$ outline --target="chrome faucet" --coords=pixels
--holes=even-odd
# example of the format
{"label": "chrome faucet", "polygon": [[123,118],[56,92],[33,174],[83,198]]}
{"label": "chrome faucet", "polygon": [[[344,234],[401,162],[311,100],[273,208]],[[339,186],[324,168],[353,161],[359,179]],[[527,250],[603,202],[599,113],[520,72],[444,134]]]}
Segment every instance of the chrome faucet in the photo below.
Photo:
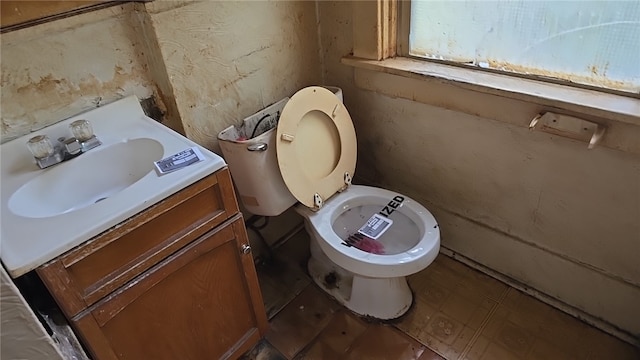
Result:
{"label": "chrome faucet", "polygon": [[28,146],[35,159],[38,166],[43,169],[76,157],[89,150],[101,145],[100,141],[93,133],[90,123],[85,120],[77,120],[70,124],[70,128],[74,136],[69,138],[59,137],[55,147],[46,135],[38,135],[31,138],[27,143]]}

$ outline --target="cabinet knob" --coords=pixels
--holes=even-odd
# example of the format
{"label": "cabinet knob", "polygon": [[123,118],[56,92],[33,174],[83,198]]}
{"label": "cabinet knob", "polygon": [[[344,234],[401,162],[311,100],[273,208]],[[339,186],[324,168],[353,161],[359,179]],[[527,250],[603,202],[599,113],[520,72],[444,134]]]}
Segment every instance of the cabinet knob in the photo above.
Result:
{"label": "cabinet knob", "polygon": [[241,247],[241,250],[242,254],[247,254],[251,252],[251,246],[247,244],[243,244]]}

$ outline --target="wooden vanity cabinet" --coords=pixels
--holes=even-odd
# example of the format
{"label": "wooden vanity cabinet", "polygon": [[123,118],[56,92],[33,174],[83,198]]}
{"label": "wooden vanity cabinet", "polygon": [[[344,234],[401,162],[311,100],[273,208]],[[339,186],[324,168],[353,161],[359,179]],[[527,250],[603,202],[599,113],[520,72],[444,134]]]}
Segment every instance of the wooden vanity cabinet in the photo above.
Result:
{"label": "wooden vanity cabinet", "polygon": [[268,324],[242,217],[239,213],[228,170],[223,169],[179,192],[37,269],[39,275],[92,355],[96,359],[204,359],[235,358],[252,347],[263,335]]}

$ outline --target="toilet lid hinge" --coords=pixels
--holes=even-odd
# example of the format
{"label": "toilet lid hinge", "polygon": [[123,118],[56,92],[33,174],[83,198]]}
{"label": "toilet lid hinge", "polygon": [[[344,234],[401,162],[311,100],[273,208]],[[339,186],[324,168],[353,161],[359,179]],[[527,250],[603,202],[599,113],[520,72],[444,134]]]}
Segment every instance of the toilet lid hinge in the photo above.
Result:
{"label": "toilet lid hinge", "polygon": [[341,192],[345,190],[351,185],[352,179],[349,173],[345,171],[344,176],[344,186],[343,186],[337,191],[340,192]]}
{"label": "toilet lid hinge", "polygon": [[321,196],[317,193],[315,193],[313,197],[314,203],[314,210],[316,210],[316,211],[322,208],[323,204],[323,200]]}
{"label": "toilet lid hinge", "polygon": [[351,185],[352,181],[352,179],[351,175],[347,172],[345,172],[344,175],[344,180],[345,186],[339,191],[342,191],[347,188],[347,187]]}

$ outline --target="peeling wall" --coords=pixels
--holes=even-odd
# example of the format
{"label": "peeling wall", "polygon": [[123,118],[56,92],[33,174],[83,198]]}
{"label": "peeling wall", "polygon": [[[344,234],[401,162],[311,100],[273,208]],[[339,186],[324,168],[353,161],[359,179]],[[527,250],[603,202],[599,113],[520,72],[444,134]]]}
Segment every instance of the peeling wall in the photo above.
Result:
{"label": "peeling wall", "polygon": [[[133,94],[142,99],[158,95],[157,87],[149,71],[141,38],[132,25],[133,4],[125,4],[2,34],[0,60],[1,74],[1,134],[3,142],[41,128],[76,114]],[[157,106],[165,107],[160,101]]]}
{"label": "peeling wall", "polygon": [[315,2],[266,1],[252,2],[228,2],[210,1],[193,3],[156,1],[146,4],[173,89],[173,93],[188,137],[206,147],[218,152],[217,133],[231,124],[237,124],[244,118],[274,102],[291,95],[300,88],[322,82],[318,50]]}
{"label": "peeling wall", "polygon": [[[443,246],[624,330],[636,337],[640,337],[640,269],[637,258],[640,248],[640,155],[601,147],[588,151],[584,143],[528,130],[525,124],[515,125],[494,119],[441,108],[359,89],[355,85],[353,68],[340,64],[340,58],[352,52],[352,4],[347,2],[319,2],[321,35],[324,58],[324,80],[327,85],[339,85],[345,90],[345,101],[354,120],[359,143],[357,180],[402,192],[420,201],[433,212],[441,225]],[[468,98],[477,104],[474,114],[491,114],[499,104]],[[460,97],[459,91],[452,87],[445,96]],[[371,79],[384,74],[369,73]]]}
{"label": "peeling wall", "polygon": [[219,131],[264,107],[294,93],[297,89],[321,82],[315,2],[224,2],[156,1],[143,4],[128,3],[7,33],[1,36],[1,133],[3,142],[39,129],[76,114],[132,94],[142,99],[153,97],[162,115],[164,124],[215,151],[219,150],[216,137]]}

